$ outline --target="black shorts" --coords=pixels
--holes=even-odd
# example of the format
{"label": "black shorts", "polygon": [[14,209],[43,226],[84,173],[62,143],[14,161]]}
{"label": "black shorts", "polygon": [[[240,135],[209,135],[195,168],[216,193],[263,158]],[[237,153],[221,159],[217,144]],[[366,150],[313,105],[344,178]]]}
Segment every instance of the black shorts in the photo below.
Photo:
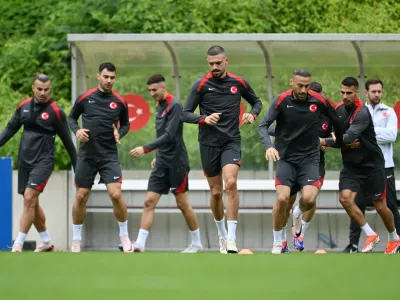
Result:
{"label": "black shorts", "polygon": [[103,183],[108,184],[117,182],[122,183],[122,173],[120,163],[118,160],[114,159],[107,160],[107,159],[100,160],[96,160],[92,159],[82,156],[78,156],[75,172],[75,184],[77,187],[90,189],[94,185],[94,180],[98,171],[101,177],[99,183]]}
{"label": "black shorts", "polygon": [[298,163],[288,162],[282,159],[278,161],[276,170],[275,185],[282,185],[287,186],[291,189],[295,187],[301,190],[304,186],[308,185],[312,185],[320,188],[321,186],[319,171],[320,168],[319,163],[319,152],[318,155],[309,157]]}
{"label": "black shorts", "polygon": [[359,172],[345,168],[340,172],[339,183],[339,191],[345,190],[347,189],[358,193],[362,193],[365,201],[373,201],[380,200],[386,198],[386,174],[384,168],[380,169],[370,172]]}
{"label": "black shorts", "polygon": [[166,168],[155,166],[152,171],[148,182],[148,186],[147,191],[153,192],[159,194],[168,194],[170,190],[174,194],[183,193],[189,190],[188,175],[190,170],[189,166],[183,166],[172,168]]}
{"label": "black shorts", "polygon": [[[324,162],[320,162],[319,167],[319,177],[320,187],[322,187],[324,181],[325,171],[325,167]],[[291,196],[296,194],[301,190],[298,184],[296,184],[291,188],[291,192],[290,194]]]}
{"label": "black shorts", "polygon": [[229,142],[223,146],[217,147],[200,144],[200,152],[203,170],[205,177],[213,177],[219,175],[221,171],[224,166],[230,164],[241,165],[241,146],[240,142]]}
{"label": "black shorts", "polygon": [[43,192],[44,189],[51,175],[53,170],[53,165],[51,168],[45,167],[35,167],[33,168],[19,167],[18,172],[18,193],[22,195],[24,194],[26,188],[30,188],[38,191]]}

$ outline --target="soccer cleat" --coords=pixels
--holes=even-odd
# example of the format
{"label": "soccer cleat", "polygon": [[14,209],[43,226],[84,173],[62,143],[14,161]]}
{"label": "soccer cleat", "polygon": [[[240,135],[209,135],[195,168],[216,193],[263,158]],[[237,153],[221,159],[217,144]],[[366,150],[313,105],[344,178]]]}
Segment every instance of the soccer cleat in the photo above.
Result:
{"label": "soccer cleat", "polygon": [[358,253],[359,251],[358,252],[358,247],[353,244],[350,243],[342,252],[345,253]]}
{"label": "soccer cleat", "polygon": [[128,236],[129,235],[123,235],[125,236],[120,236],[120,240],[122,245],[123,251],[123,252],[128,253],[133,253],[134,251],[134,247]]}
{"label": "soccer cleat", "polygon": [[230,238],[228,238],[227,241],[227,253],[232,254],[237,254],[238,252],[237,246],[236,245],[236,241],[234,239]]}
{"label": "soccer cleat", "polygon": [[273,245],[273,247],[271,253],[274,254],[281,254],[282,252],[282,244],[277,244]]}
{"label": "soccer cleat", "polygon": [[301,214],[299,217],[295,217],[292,209],[292,235],[298,237],[299,237],[302,231],[302,223]]}
{"label": "soccer cleat", "polygon": [[304,250],[304,241],[302,236],[298,237],[294,236],[293,239],[293,248],[301,252],[302,251]]}
{"label": "soccer cleat", "polygon": [[18,243],[14,243],[12,248],[11,252],[23,252],[23,245],[22,245]]}
{"label": "soccer cleat", "polygon": [[283,241],[285,242],[282,242],[282,248],[281,253],[290,253],[287,243],[287,241]]}
{"label": "soccer cleat", "polygon": [[[145,249],[135,242],[132,243],[134,250],[134,252],[145,252]],[[123,248],[122,244],[120,244],[119,243],[118,248],[121,252],[123,252]]]}
{"label": "soccer cleat", "polygon": [[220,252],[221,254],[225,254],[229,253],[227,251],[227,239],[225,238],[220,238],[219,241]]}
{"label": "soccer cleat", "polygon": [[197,253],[202,251],[203,249],[202,247],[193,245],[189,245],[185,250],[181,251],[181,253]]}
{"label": "soccer cleat", "polygon": [[40,242],[39,244],[34,251],[35,252],[54,252],[55,249],[53,244],[52,244],[50,240],[49,242]]}
{"label": "soccer cleat", "polygon": [[70,251],[74,253],[78,253],[81,252],[81,241],[79,240],[73,240],[72,242],[71,249]]}
{"label": "soccer cleat", "polygon": [[375,234],[367,236],[367,238],[364,246],[362,250],[363,253],[372,252],[373,249],[375,245],[379,243],[380,240],[378,234],[375,233]]}
{"label": "soccer cleat", "polygon": [[390,254],[394,254],[399,250],[400,246],[400,236],[397,241],[388,241],[386,248],[384,253],[390,255]]}

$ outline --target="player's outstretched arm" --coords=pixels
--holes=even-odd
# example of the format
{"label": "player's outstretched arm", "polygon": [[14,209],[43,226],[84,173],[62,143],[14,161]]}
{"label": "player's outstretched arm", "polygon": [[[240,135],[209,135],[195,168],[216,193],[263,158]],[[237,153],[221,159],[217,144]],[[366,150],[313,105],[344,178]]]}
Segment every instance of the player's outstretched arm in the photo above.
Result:
{"label": "player's outstretched arm", "polygon": [[125,106],[123,110],[121,110],[119,119],[120,123],[119,134],[119,139],[123,138],[129,131],[130,127],[129,116],[128,106],[125,100]]}
{"label": "player's outstretched arm", "polygon": [[163,145],[172,141],[178,131],[179,125],[181,121],[182,111],[182,107],[179,103],[175,103],[171,106],[167,116],[167,120],[165,132],[155,140],[143,146],[145,153],[148,153],[153,150],[158,148]]}
{"label": "player's outstretched arm", "polygon": [[62,142],[68,153],[71,160],[71,163],[74,169],[75,170],[77,158],[77,154],[76,149],[72,141],[72,139],[68,125],[67,120],[65,113],[61,108],[60,110],[60,119],[58,125],[58,132],[57,132]]}
{"label": "player's outstretched arm", "polygon": [[279,107],[277,107],[277,103],[278,97],[276,97],[269,107],[268,111],[265,112],[264,117],[258,128],[259,134],[260,139],[263,145],[266,150],[269,148],[273,147],[273,144],[268,130],[269,130],[270,125],[275,121],[279,113]]}
{"label": "player's outstretched arm", "polygon": [[205,121],[206,116],[198,115],[194,113],[194,112],[198,106],[201,100],[201,95],[200,95],[198,90],[200,82],[200,79],[196,81],[192,87],[191,91],[187,100],[185,104],[184,105],[182,115],[182,121],[188,123],[199,124],[203,124]]}
{"label": "player's outstretched arm", "polygon": [[261,101],[256,95],[250,84],[245,80],[244,93],[242,94],[243,98],[253,107],[249,113],[250,114],[254,117],[254,119],[261,113],[263,106],[262,102]]}
{"label": "player's outstretched arm", "polygon": [[20,118],[20,110],[21,109],[17,108],[12,117],[8,123],[6,127],[0,134],[0,147],[1,147],[18,132],[22,125]]}
{"label": "player's outstretched arm", "polygon": [[390,143],[394,143],[396,141],[398,130],[397,125],[398,127],[398,120],[395,112],[393,108],[389,108],[389,114],[387,118],[387,122],[386,127],[379,127],[374,125],[374,128],[376,135],[377,142],[380,144]]}

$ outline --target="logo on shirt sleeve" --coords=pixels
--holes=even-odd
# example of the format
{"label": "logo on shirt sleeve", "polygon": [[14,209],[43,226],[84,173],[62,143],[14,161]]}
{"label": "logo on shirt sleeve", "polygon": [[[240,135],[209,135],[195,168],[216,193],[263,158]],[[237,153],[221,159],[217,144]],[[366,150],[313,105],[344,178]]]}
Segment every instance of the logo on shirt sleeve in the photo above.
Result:
{"label": "logo on shirt sleeve", "polygon": [[309,110],[312,112],[316,112],[317,110],[317,105],[316,104],[312,104],[309,106]]}
{"label": "logo on shirt sleeve", "polygon": [[324,122],[322,125],[322,129],[325,131],[328,130],[328,122]]}
{"label": "logo on shirt sleeve", "polygon": [[111,102],[110,104],[110,108],[114,110],[117,108],[117,104],[115,102]]}
{"label": "logo on shirt sleeve", "polygon": [[232,94],[236,94],[238,90],[236,86],[232,86],[230,89],[230,90]]}
{"label": "logo on shirt sleeve", "polygon": [[49,114],[47,112],[43,112],[41,115],[41,118],[44,120],[48,120],[49,118]]}

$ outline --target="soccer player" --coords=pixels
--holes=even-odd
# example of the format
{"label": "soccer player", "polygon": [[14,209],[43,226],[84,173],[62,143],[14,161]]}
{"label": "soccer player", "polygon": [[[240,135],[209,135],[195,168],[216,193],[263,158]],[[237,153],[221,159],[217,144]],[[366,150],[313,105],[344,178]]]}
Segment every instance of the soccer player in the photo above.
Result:
{"label": "soccer player", "polygon": [[155,208],[162,194],[168,194],[170,190],[175,196],[176,201],[178,208],[182,211],[190,231],[192,240],[190,246],[181,253],[196,253],[202,250],[199,227],[198,227],[196,215],[190,204],[188,197],[188,174],[190,169],[188,156],[183,138],[182,106],[176,97],[166,91],[165,78],[159,74],[155,74],[148,78],[147,83],[149,92],[156,102],[156,115],[155,124],[157,139],[143,146],[137,147],[130,151],[130,155],[134,157],[139,157],[156,149],[156,158],[152,161],[151,165],[153,169],[149,179],[148,189],[144,205],[139,233],[134,245],[135,251],[143,252],[149,232],[154,220]]}
{"label": "soccer player", "polygon": [[[266,160],[278,161],[276,172],[276,200],[273,210],[273,228],[274,240],[272,254],[282,254],[282,230],[287,220],[287,213],[290,200],[291,189],[297,185],[301,192],[301,199],[293,211],[293,232],[296,236],[300,236],[302,229],[301,215],[315,207],[315,203],[321,184],[319,172],[320,153],[319,132],[321,125],[321,116],[323,115],[329,118],[334,126],[336,135],[342,136],[342,128],[341,123],[329,101],[319,94],[309,89],[311,82],[311,74],[307,71],[301,69],[294,72],[290,81],[292,89],[282,93],[274,99],[269,109],[265,114],[263,120],[259,126],[259,135],[266,151]],[[267,129],[276,120],[276,135],[275,148],[272,143]]]}
{"label": "soccer player", "polygon": [[[304,251],[304,241],[305,233],[314,215],[316,210],[316,205],[312,209],[304,213],[302,217],[302,228],[300,236],[293,234],[293,247],[299,251]],[[296,199],[297,192],[301,191],[300,190],[297,184],[291,190],[289,202],[286,213],[287,217],[285,224],[282,230],[282,253],[288,253],[289,251],[287,244],[286,224],[290,214],[290,211]],[[332,124],[329,118],[321,114],[321,119],[319,131],[319,137],[330,137],[332,130]],[[321,186],[322,187],[324,181],[325,171],[325,147],[322,146],[320,150],[319,174],[320,178]],[[322,95],[323,95],[322,89],[322,85],[317,82],[311,82],[309,89]],[[275,125],[271,125],[268,130],[270,136],[275,136]],[[332,106],[335,107],[335,103],[331,102]]]}
{"label": "soccer player", "polygon": [[[381,102],[384,93],[383,90],[383,82],[379,79],[369,79],[365,84],[365,93],[367,97],[367,101],[366,105],[371,114],[378,145],[381,149],[385,159],[386,187],[386,195],[387,205],[393,215],[397,234],[400,235],[400,217],[397,205],[397,200],[395,186],[393,151],[393,144],[396,140],[398,131],[397,126],[397,117],[394,110]],[[358,252],[358,243],[360,238],[361,230],[359,226],[353,221],[351,221],[350,228],[350,242],[343,252],[350,253]],[[355,199],[355,203],[359,207],[363,214],[365,213],[366,203],[363,198],[362,193],[358,193]]]}
{"label": "soccer player", "polygon": [[4,145],[23,125],[24,127],[19,148],[18,159],[19,168],[18,171],[18,193],[24,196],[24,205],[23,212],[20,219],[20,230],[18,236],[13,245],[12,252],[22,252],[25,239],[33,223],[39,234],[40,238],[40,242],[34,252],[49,252],[54,251],[54,246],[51,241],[46,224],[46,217],[42,208],[39,203],[39,196],[43,191],[54,168],[55,160],[55,135],[58,134],[62,141],[70,157],[72,165],[75,169],[77,155],[76,150],[73,144],[64,111],[57,105],[55,101],[49,98],[51,90],[51,82],[48,75],[38,73],[35,75],[32,87],[33,97],[28,98],[19,103],[14,114],[4,130],[0,135],[0,147]]}
{"label": "soccer player", "polygon": [[[347,77],[342,81],[341,86],[342,101],[337,105],[336,110],[342,121],[345,134],[340,139],[346,144],[350,143],[358,138],[362,147],[353,149],[342,148],[342,156],[343,168],[340,174],[339,182],[340,202],[348,214],[353,220],[365,233],[367,237],[362,252],[370,252],[379,241],[379,236],[370,226],[366,221],[365,217],[354,201],[357,194],[362,193],[365,201],[372,200],[376,209],[389,233],[389,240],[384,254],[392,254],[396,252],[400,246],[400,238],[395,231],[394,220],[393,216],[386,204],[386,186],[385,161],[381,150],[377,143],[372,118],[367,108],[358,97],[359,89],[358,80],[352,77]],[[321,139],[321,145],[326,146],[335,146],[335,137],[331,138]],[[336,135],[336,142],[338,142],[339,138]]]}
{"label": "soccer player", "polygon": [[[82,227],[86,214],[86,206],[96,174],[100,173],[101,178],[100,182],[106,184],[108,193],[112,201],[115,216],[118,221],[120,239],[124,252],[133,252],[133,247],[128,235],[127,208],[121,193],[122,174],[118,154],[117,144],[128,132],[130,127],[127,104],[124,98],[112,89],[116,78],[116,68],[111,62],[101,63],[97,75],[98,87],[92,89],[79,96],[74,105],[68,118],[69,126],[80,142],[75,177],[75,184],[77,188],[75,201],[73,205],[73,239],[70,252],[81,252]],[[82,114],[82,129],[78,125],[78,119]],[[120,129],[116,128],[120,122]]]}
{"label": "soccer player", "polygon": [[[211,193],[210,204],[218,231],[220,251],[222,254],[239,252],[236,245],[236,229],[238,216],[239,198],[237,187],[237,180],[241,158],[241,140],[239,128],[240,102],[242,97],[252,106],[251,112],[243,114],[242,124],[252,124],[262,109],[262,104],[247,81],[240,77],[226,71],[228,63],[228,58],[222,46],[212,46],[207,53],[207,61],[211,72],[195,81],[187,101],[184,106],[182,120],[188,123],[199,124],[199,132],[198,139],[200,146],[200,153],[204,173],[207,178]],[[226,204],[228,232],[225,227],[224,206],[222,198],[224,184],[227,197]],[[199,105],[200,115],[193,113]]]}

